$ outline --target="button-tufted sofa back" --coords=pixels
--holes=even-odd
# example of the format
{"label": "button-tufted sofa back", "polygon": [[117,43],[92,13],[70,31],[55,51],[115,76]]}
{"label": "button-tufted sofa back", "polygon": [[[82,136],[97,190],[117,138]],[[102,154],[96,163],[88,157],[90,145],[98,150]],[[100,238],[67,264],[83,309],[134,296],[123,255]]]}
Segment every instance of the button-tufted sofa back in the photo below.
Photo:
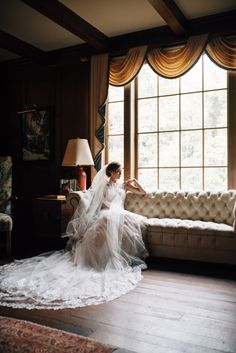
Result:
{"label": "button-tufted sofa back", "polygon": [[125,202],[125,209],[148,217],[149,218],[173,218],[197,220],[208,221],[219,223],[223,223],[235,226],[235,217],[236,209],[235,205],[236,197],[236,189],[223,192],[210,192],[206,191],[194,192],[177,191],[173,192],[159,191],[144,195],[139,195],[128,193]]}

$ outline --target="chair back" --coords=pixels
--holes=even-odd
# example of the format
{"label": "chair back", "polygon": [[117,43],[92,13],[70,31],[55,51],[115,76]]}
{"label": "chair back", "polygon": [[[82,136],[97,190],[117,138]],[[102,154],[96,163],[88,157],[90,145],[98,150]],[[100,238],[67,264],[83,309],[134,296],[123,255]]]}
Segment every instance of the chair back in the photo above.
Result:
{"label": "chair back", "polygon": [[12,160],[11,156],[0,156],[0,213],[4,213],[10,215],[11,215],[11,206],[12,186]]}

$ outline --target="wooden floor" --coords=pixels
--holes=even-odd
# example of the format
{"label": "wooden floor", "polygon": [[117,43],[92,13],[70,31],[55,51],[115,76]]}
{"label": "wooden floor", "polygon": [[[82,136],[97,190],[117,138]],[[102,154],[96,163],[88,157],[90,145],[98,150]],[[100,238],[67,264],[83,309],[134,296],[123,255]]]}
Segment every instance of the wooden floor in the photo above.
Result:
{"label": "wooden floor", "polygon": [[23,310],[0,307],[0,315],[24,319],[91,337],[104,343],[140,353],[203,353],[236,352],[236,277],[233,269],[222,271],[221,267],[217,267],[212,272],[202,265],[195,264],[192,270],[188,263],[182,263],[179,267],[175,264],[151,266],[143,274],[143,279],[134,290],[116,300],[100,305],[74,309],[58,310]]}

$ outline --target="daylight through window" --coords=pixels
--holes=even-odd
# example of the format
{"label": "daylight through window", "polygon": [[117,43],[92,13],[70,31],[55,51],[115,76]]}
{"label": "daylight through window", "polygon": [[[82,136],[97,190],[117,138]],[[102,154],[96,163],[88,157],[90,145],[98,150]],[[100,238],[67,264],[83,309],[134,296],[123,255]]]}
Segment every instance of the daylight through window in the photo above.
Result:
{"label": "daylight through window", "polygon": [[[147,189],[152,190],[158,189],[175,190],[179,189],[190,190],[198,190],[227,189],[228,171],[227,142],[228,130],[227,115],[228,110],[227,103],[228,92],[227,71],[220,68],[210,61],[207,55],[203,55],[191,70],[180,78],[174,79],[164,79],[152,71],[148,64],[144,64],[138,76],[129,87],[109,87],[108,107],[107,112],[106,161],[117,160],[126,166],[126,148],[131,142],[132,134],[124,134],[124,128],[125,118],[133,121],[129,126],[134,126],[134,133],[133,137],[135,144],[132,157],[134,168],[134,174]],[[126,103],[124,97],[124,90],[132,90],[136,93],[127,95],[131,101],[129,105],[134,106],[134,115],[130,112],[124,116],[124,108]],[[126,142],[125,136],[129,136]]]}

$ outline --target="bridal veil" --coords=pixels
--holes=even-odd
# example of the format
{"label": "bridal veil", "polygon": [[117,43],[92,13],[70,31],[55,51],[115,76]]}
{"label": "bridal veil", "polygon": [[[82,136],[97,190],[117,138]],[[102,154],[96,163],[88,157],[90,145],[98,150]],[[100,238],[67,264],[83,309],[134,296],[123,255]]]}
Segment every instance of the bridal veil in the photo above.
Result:
{"label": "bridal veil", "polygon": [[[116,298],[128,292],[135,287],[141,278],[141,269],[145,266],[142,260],[147,254],[142,238],[142,232],[145,227],[145,218],[124,210],[125,191],[122,184],[116,183],[109,183],[105,166],[97,173],[89,190],[87,190],[67,228],[67,234],[69,238],[69,244],[66,249],[43,254],[26,259],[18,260],[0,267],[0,305],[29,309],[40,308],[57,309],[79,307],[94,304],[99,304]],[[110,205],[104,208],[104,201]]]}

